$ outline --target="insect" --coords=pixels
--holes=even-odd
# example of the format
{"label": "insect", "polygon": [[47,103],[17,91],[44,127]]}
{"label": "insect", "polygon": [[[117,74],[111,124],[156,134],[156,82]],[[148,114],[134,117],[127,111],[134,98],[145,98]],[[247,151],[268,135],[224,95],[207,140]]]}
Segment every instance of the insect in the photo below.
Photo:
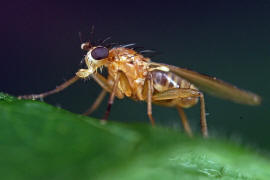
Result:
{"label": "insect", "polygon": [[[152,115],[152,103],[163,106],[172,107],[176,108],[179,113],[184,129],[188,135],[192,136],[192,132],[186,116],[183,109],[191,107],[200,102],[200,116],[201,132],[204,137],[208,136],[205,108],[205,103],[203,91],[220,98],[230,100],[237,103],[251,105],[259,105],[261,102],[261,98],[255,94],[241,89],[213,77],[206,76],[193,71],[171,65],[152,62],[149,58],[145,57],[128,46],[121,46],[110,48],[103,46],[94,46],[89,42],[81,43],[81,49],[87,51],[84,59],[87,69],[79,69],[76,75],[59,86],[52,90],[44,93],[19,96],[19,98],[26,99],[36,99],[45,97],[61,91],[80,79],[93,78],[103,89],[93,104],[83,115],[88,115],[98,108],[98,107],[108,92],[110,95],[106,112],[103,120],[107,120],[115,97],[120,98],[128,97],[134,100],[143,101],[147,102],[147,114],[152,125],[156,124]],[[107,68],[108,76],[105,77],[97,71],[103,68],[103,67]]]}

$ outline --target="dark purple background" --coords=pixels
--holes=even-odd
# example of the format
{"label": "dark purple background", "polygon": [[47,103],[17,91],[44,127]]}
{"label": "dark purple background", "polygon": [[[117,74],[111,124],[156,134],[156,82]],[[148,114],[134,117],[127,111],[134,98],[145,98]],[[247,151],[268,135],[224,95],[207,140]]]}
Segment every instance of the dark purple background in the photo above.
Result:
{"label": "dark purple background", "polygon": [[[208,2],[200,0],[177,3],[139,2],[127,1],[120,3],[114,2],[80,1],[56,3],[45,1],[18,1],[2,2],[0,14],[1,24],[1,57],[0,72],[1,78],[0,91],[16,95],[41,92],[51,89],[70,77],[80,68],[79,64],[85,54],[80,49],[80,41],[77,33],[81,31],[85,40],[89,39],[91,26],[95,25],[94,39],[104,39],[112,35],[113,42],[131,43],[135,42],[147,49],[157,49],[161,54],[152,60],[193,69],[200,72],[210,74],[249,90],[256,92],[264,97],[264,104],[259,107],[251,107],[239,105],[206,96],[206,102],[210,132],[231,136],[237,134],[245,140],[265,148],[270,148],[268,128],[270,124],[269,102],[270,33],[270,1],[240,1]],[[81,113],[92,103],[100,90],[97,84],[91,81],[84,82],[82,81],[62,93],[49,97],[44,101],[57,105],[74,112]],[[148,122],[145,103],[125,101],[116,101],[112,109],[111,120]],[[178,128],[180,123],[175,110],[154,106],[154,116],[160,124],[166,124]],[[187,112],[192,123],[193,129],[199,128],[199,109],[197,106]],[[93,116],[98,117],[103,116],[106,102]]]}

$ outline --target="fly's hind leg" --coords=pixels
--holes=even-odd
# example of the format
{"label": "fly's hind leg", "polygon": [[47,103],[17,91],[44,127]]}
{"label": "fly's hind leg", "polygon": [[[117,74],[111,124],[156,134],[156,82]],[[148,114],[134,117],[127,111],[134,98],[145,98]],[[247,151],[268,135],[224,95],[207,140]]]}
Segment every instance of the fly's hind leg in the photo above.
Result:
{"label": "fly's hind leg", "polygon": [[36,94],[24,95],[17,97],[20,99],[34,99],[43,98],[50,95],[57,93],[63,90],[80,79],[78,76],[74,76],[74,77],[70,79],[62,84],[58,86],[54,89],[40,94]]}
{"label": "fly's hind leg", "polygon": [[183,125],[185,132],[191,137],[193,136],[192,131],[189,124],[188,120],[184,111],[183,108],[178,106],[177,109]]}
{"label": "fly's hind leg", "polygon": [[[191,89],[169,89],[169,90],[159,93],[156,94],[152,97],[153,101],[158,101],[162,103],[163,100],[171,100],[181,98],[198,98],[199,96],[200,100],[200,106],[201,114],[200,112],[201,118],[200,117],[201,130],[202,134],[204,137],[208,137],[207,122],[206,123],[205,108],[205,104],[204,97],[203,93],[198,91],[199,90]],[[183,113],[181,117],[181,115],[181,114],[179,111],[181,118],[182,118],[183,115],[184,119]],[[168,103],[167,105],[169,105]]]}
{"label": "fly's hind leg", "polygon": [[193,89],[188,89],[182,88],[180,89],[176,88],[174,89],[170,89],[163,92],[158,93],[154,95],[153,95],[152,99],[156,101],[169,100],[180,98],[199,97],[201,93],[197,90]]}
{"label": "fly's hind leg", "polygon": [[202,134],[204,137],[208,137],[208,131],[206,117],[205,108],[205,104],[204,97],[203,93],[200,93],[200,104],[201,116],[201,120],[200,122],[201,126],[201,130]]}

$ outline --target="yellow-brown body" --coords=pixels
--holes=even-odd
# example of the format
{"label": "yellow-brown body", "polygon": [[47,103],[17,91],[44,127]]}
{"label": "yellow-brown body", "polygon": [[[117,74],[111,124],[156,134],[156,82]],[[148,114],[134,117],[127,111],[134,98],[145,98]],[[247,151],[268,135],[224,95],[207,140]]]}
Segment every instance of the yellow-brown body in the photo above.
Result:
{"label": "yellow-brown body", "polygon": [[[80,69],[74,77],[52,90],[39,94],[35,94],[20,96],[20,98],[30,99],[43,98],[49,95],[59,92],[72,84],[81,78],[83,79],[92,77],[103,89],[98,97],[91,107],[83,115],[87,115],[93,112],[101,103],[108,91],[110,94],[107,109],[103,120],[107,120],[115,97],[121,98],[128,97],[134,100],[147,101],[147,114],[152,124],[156,124],[152,115],[152,103],[170,107],[176,107],[181,118],[184,129],[192,137],[192,132],[183,109],[181,108],[188,108],[196,104],[200,99],[200,117],[201,130],[204,137],[208,136],[207,124],[205,114],[205,106],[204,95],[199,89],[220,98],[226,99],[238,103],[250,105],[259,105],[262,99],[257,95],[253,93],[239,89],[214,77],[210,77],[199,73],[171,65],[152,62],[141,54],[132,49],[126,48],[128,46],[122,46],[109,49],[103,46],[93,46],[89,42],[81,44],[81,49],[88,51],[84,59],[88,69]],[[108,68],[108,76],[106,77],[99,73],[97,69],[102,69],[102,67]]]}
{"label": "yellow-brown body", "polygon": [[[146,79],[149,74],[151,74],[153,81],[153,96],[155,93],[164,92],[170,89],[182,88],[185,89],[191,89],[198,90],[195,86],[184,79],[178,76],[171,72],[167,72],[157,69],[149,67],[150,59],[143,56],[135,51],[131,49],[121,47],[119,48],[115,48],[110,50],[108,58],[108,62],[103,66],[107,67],[109,76],[108,77],[108,81],[113,86],[117,72],[120,71],[124,73],[128,80],[131,89],[130,90],[126,88],[126,83],[120,80],[116,92],[116,96],[121,99],[126,96],[135,100],[145,101],[147,97],[143,94],[144,84]],[[172,107],[174,106],[178,106],[186,108],[190,107],[194,105],[198,102],[198,98],[189,97],[187,98],[181,98],[169,100],[155,101],[153,99],[153,103],[160,105]]]}

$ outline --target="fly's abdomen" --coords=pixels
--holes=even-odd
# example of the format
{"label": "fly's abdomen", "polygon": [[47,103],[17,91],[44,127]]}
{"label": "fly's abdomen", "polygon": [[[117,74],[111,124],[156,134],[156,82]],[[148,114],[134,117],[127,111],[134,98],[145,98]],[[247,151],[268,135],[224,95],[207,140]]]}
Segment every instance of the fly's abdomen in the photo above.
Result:
{"label": "fly's abdomen", "polygon": [[161,92],[165,91],[169,89],[178,88],[192,89],[196,89],[196,87],[184,79],[174,74],[175,73],[160,71],[154,71],[152,72],[153,80],[153,85],[155,90],[159,92]]}

